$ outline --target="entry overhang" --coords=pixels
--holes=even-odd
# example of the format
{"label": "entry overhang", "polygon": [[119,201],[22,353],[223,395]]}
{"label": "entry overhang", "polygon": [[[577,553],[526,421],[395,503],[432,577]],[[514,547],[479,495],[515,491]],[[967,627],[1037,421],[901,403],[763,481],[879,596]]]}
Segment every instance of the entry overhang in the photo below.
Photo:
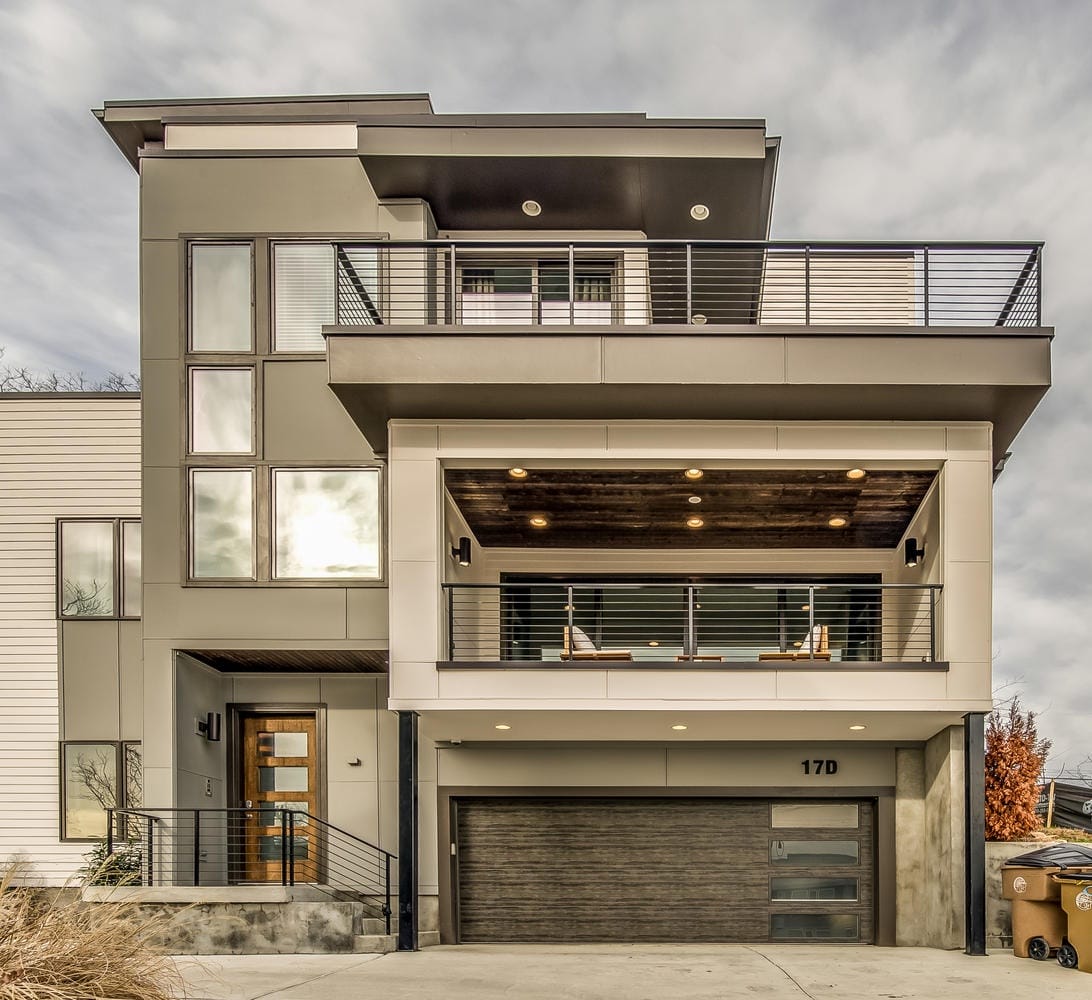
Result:
{"label": "entry overhang", "polygon": [[392,419],[569,419],[990,421],[996,460],[1001,458],[1050,385],[1050,328],[970,327],[966,328],[710,326],[673,332],[621,326],[571,327],[562,331],[523,327],[410,327],[326,327],[330,386],[378,453],[386,450],[387,422]]}

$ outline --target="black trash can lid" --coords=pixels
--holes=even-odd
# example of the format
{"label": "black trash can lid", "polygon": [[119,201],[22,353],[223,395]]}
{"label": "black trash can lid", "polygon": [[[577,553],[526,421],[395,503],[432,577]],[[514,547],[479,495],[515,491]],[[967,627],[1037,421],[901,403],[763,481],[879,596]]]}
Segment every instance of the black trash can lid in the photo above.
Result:
{"label": "black trash can lid", "polygon": [[1063,868],[1092,866],[1092,844],[1062,843],[1048,846],[1007,860],[1004,866],[1036,868],[1055,867]]}

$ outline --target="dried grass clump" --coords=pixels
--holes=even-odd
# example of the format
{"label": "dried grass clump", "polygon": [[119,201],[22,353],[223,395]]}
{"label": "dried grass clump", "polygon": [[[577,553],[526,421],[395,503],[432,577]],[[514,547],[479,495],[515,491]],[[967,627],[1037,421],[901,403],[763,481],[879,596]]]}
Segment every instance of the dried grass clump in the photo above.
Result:
{"label": "dried grass clump", "polygon": [[170,959],[155,950],[154,939],[160,928],[159,922],[141,915],[135,903],[83,904],[76,893],[59,893],[51,900],[33,889],[14,887],[15,869],[10,869],[0,876],[0,1000],[89,1000],[94,997],[115,1000],[170,1000],[185,995],[183,983]]}

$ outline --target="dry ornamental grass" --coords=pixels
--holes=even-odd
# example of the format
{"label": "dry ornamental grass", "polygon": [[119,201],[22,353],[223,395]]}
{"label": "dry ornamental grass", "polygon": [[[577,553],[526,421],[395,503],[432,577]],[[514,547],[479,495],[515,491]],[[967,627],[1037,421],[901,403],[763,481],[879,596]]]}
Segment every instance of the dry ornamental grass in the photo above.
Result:
{"label": "dry ornamental grass", "polygon": [[160,926],[140,914],[135,903],[83,904],[78,894],[62,893],[49,900],[38,891],[14,886],[15,870],[9,870],[0,877],[0,1000],[90,1000],[97,997],[113,1000],[172,1000],[185,995],[183,984],[170,959],[156,951],[154,940]]}

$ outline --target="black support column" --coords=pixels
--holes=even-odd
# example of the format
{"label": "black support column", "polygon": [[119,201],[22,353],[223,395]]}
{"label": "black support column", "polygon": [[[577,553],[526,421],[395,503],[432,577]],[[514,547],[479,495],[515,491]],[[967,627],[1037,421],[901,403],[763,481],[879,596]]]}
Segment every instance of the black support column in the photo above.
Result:
{"label": "black support column", "polygon": [[986,955],[985,828],[984,801],[984,713],[971,713],[964,716],[965,853],[965,954],[980,956]]}
{"label": "black support column", "polygon": [[418,714],[411,711],[399,711],[398,759],[399,841],[398,942],[398,951],[418,951],[418,849],[419,827],[418,788]]}

